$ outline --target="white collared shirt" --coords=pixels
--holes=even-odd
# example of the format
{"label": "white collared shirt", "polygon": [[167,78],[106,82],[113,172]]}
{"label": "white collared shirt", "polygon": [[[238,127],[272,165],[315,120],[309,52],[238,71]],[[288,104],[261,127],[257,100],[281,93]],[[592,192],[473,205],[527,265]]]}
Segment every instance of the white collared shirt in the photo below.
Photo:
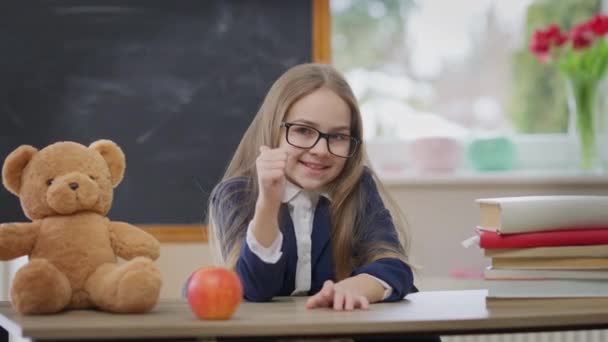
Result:
{"label": "white collared shirt", "polygon": [[[312,264],[312,242],[311,240],[314,216],[319,197],[319,194],[305,191],[287,180],[282,199],[282,203],[287,203],[290,215],[293,222],[298,256],[296,268],[295,285],[292,295],[305,295],[309,291],[311,286]],[[282,255],[281,248],[283,240],[283,236],[280,231],[276,238],[269,247],[262,246],[257,240],[248,227],[246,241],[251,251],[259,257],[262,261],[272,264],[276,263]],[[387,298],[392,293],[392,289],[387,283],[380,279],[368,274],[364,274],[375,279],[386,289],[383,298]],[[331,200],[327,193],[320,194]]]}

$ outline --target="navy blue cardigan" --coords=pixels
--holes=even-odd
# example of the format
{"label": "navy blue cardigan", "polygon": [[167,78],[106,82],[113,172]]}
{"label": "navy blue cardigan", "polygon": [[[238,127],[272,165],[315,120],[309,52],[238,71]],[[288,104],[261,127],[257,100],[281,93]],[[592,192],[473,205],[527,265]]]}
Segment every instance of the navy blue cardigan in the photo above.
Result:
{"label": "navy blue cardigan", "polygon": [[[289,296],[295,288],[295,278],[297,259],[297,249],[293,223],[286,206],[282,204],[279,216],[279,225],[283,235],[282,256],[275,264],[267,264],[251,251],[245,240],[245,227],[239,230],[239,238],[242,242],[241,252],[236,265],[236,271],[242,280],[245,299],[252,301],[269,301],[275,296]],[[358,186],[363,186],[363,199],[366,204],[365,211],[358,218],[364,220],[363,231],[355,234],[359,239],[353,243],[353,257],[355,261],[358,249],[373,241],[381,241],[398,246],[399,243],[391,215],[384,205],[371,174],[366,169]],[[313,218],[311,263],[312,267],[310,295],[317,293],[326,280],[335,280],[334,265],[330,243],[330,229],[329,201],[321,196]],[[393,258],[383,258],[368,264],[358,266],[352,271],[351,276],[366,273],[383,280],[393,288],[392,294],[383,301],[398,301],[411,292],[416,292],[413,282],[413,275],[410,267],[399,259]],[[243,200],[247,193],[247,181],[243,178],[235,178],[218,184],[212,194],[212,204],[214,208],[214,221],[219,230],[220,244],[223,239],[222,227],[228,224],[233,224],[231,216],[222,212]],[[241,226],[249,222],[239,222]]]}

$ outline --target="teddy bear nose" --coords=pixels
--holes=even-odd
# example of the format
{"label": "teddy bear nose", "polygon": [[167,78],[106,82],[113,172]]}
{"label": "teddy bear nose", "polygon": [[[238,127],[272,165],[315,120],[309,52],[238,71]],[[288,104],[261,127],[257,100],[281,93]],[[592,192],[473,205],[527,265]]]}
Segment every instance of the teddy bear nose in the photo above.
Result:
{"label": "teddy bear nose", "polygon": [[79,185],[79,184],[75,182],[71,182],[70,184],[69,182],[69,187],[73,190],[74,190],[78,189]]}

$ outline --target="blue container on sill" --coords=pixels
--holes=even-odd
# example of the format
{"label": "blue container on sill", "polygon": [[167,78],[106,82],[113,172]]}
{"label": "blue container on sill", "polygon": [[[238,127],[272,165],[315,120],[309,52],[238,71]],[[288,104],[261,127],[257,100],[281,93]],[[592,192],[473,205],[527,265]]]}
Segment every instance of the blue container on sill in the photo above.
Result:
{"label": "blue container on sill", "polygon": [[479,171],[500,171],[512,169],[515,161],[516,153],[515,147],[511,139],[503,136],[498,137],[488,138],[474,138],[470,143],[467,149],[468,158],[473,168]]}

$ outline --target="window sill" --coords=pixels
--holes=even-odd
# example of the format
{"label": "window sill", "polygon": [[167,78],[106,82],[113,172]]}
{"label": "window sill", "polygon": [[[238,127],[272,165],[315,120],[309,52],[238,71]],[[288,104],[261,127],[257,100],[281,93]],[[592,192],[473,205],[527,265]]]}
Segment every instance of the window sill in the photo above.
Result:
{"label": "window sill", "polygon": [[593,185],[597,184],[608,185],[608,172],[601,173],[585,172],[574,170],[569,171],[567,170],[553,171],[547,170],[511,170],[513,171],[491,172],[460,171],[449,173],[421,174],[412,172],[394,173],[379,173],[378,175],[386,186],[407,186],[450,185],[517,185],[528,184],[533,185],[552,184],[557,185],[561,184],[566,185]]}

